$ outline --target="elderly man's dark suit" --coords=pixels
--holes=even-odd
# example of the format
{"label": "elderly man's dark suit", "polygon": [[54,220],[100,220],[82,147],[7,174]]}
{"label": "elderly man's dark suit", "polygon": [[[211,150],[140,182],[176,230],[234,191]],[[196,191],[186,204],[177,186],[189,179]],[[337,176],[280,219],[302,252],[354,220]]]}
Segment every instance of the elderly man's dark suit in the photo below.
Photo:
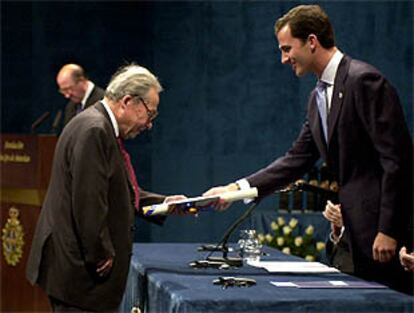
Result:
{"label": "elderly man's dark suit", "polygon": [[[103,89],[95,85],[85,103],[84,109],[85,109],[91,106],[97,102],[103,99],[105,92]],[[69,101],[66,105],[64,115],[64,126],[76,115],[77,107],[79,104],[72,101]]]}
{"label": "elderly man's dark suit", "polygon": [[[92,311],[112,311],[117,308],[122,298],[126,282],[132,250],[134,218],[133,194],[123,158],[116,140],[113,127],[102,103],[97,104],[75,117],[72,122],[65,127],[60,137],[55,152],[51,180],[36,229],[27,266],[27,277],[32,284],[38,283],[48,295],[69,305]],[[102,278],[96,275],[97,263],[109,257],[113,257],[113,266],[109,276]],[[141,190],[140,205],[145,205],[162,202],[165,197]]]}
{"label": "elderly man's dark suit", "polygon": [[[372,259],[372,246],[377,233],[381,232],[392,237],[398,241],[398,245],[406,244],[412,246],[412,175],[413,145],[396,92],[378,70],[367,64],[345,56],[341,61],[336,74],[330,112],[328,120],[328,144],[325,143],[314,91],[310,95],[307,117],[300,134],[288,152],[265,168],[246,178],[252,186],[258,186],[260,196],[264,196],[303,176],[321,156],[325,160],[340,186],[339,195],[344,221],[349,237],[356,274],[368,278],[377,278],[391,266],[381,266]],[[396,256],[393,266],[398,266]],[[389,278],[379,279],[388,283]]]}

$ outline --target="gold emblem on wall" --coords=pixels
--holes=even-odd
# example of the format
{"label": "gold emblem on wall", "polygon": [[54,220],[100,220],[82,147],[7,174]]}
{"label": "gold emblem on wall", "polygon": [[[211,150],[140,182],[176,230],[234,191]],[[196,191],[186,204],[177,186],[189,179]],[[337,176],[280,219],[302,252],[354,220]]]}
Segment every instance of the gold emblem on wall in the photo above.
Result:
{"label": "gold emblem on wall", "polygon": [[23,253],[24,239],[24,235],[23,228],[20,222],[19,217],[20,211],[15,207],[11,207],[9,210],[9,217],[5,225],[2,230],[2,242],[3,254],[7,264],[12,266],[16,266],[20,261],[22,257]]}

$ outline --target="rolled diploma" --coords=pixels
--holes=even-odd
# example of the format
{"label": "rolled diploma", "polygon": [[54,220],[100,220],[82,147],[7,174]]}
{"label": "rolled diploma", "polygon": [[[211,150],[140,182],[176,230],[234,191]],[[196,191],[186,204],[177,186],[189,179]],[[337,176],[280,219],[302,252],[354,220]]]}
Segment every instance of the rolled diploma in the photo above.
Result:
{"label": "rolled diploma", "polygon": [[[232,202],[244,199],[251,199],[257,197],[258,193],[257,188],[248,188],[250,189],[228,192],[217,195],[223,200],[227,202]],[[170,205],[174,205],[174,202],[170,203],[171,204],[163,203],[143,207],[143,212],[145,216],[155,215],[162,214],[167,214]]]}
{"label": "rolled diploma", "polygon": [[252,199],[257,197],[258,196],[258,192],[257,188],[248,188],[250,189],[227,192],[219,195],[219,197],[223,200],[227,202],[232,202],[244,199]]}

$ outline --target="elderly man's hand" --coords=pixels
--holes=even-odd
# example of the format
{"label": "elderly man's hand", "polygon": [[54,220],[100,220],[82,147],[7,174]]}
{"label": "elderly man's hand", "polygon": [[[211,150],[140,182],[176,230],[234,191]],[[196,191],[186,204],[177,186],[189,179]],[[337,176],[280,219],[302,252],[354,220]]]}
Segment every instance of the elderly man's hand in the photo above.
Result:
{"label": "elderly man's hand", "polygon": [[102,261],[98,262],[96,272],[100,277],[104,277],[108,275],[112,268],[113,264],[113,257],[108,257],[107,259],[101,260]]}
{"label": "elderly man's hand", "polygon": [[[168,196],[164,199],[164,203],[168,204],[173,202],[187,199],[187,197],[183,195],[170,195],[172,196]],[[183,215],[191,214],[191,212],[185,212],[176,208],[176,206],[171,206],[169,209],[168,213],[170,214]]]}

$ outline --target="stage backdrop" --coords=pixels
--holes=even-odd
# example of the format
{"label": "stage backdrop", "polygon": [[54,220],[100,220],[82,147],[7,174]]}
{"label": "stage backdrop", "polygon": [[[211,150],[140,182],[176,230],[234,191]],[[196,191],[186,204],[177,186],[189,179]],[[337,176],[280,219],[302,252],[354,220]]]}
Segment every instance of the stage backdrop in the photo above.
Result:
{"label": "stage backdrop", "polygon": [[[260,168],[285,152],[295,138],[304,119],[307,97],[315,83],[315,77],[297,78],[289,67],[281,64],[273,29],[274,20],[299,2],[285,1],[210,1],[96,2],[88,1],[48,2],[44,1],[32,2],[1,1],[1,65],[1,131],[9,133],[28,133],[32,122],[47,110],[52,116],[38,129],[38,133],[50,133],[53,118],[59,110],[63,110],[66,102],[58,93],[55,78],[58,69],[68,61],[84,65],[94,83],[104,87],[117,67],[126,62],[134,61],[149,68],[159,77],[165,89],[161,96],[160,116],[154,124],[153,130],[128,144],[141,185],[146,189],[167,194],[198,195],[213,185],[225,184]],[[412,133],[413,81],[413,6],[412,1],[319,2],[326,10],[334,25],[338,47],[348,55],[372,63],[386,75],[398,90]],[[210,241],[218,238],[227,226],[245,208],[239,204],[225,213],[202,214],[197,218],[170,218],[163,228],[155,227],[139,222],[136,241]],[[275,210],[277,198],[271,197],[259,206],[260,211]]]}

